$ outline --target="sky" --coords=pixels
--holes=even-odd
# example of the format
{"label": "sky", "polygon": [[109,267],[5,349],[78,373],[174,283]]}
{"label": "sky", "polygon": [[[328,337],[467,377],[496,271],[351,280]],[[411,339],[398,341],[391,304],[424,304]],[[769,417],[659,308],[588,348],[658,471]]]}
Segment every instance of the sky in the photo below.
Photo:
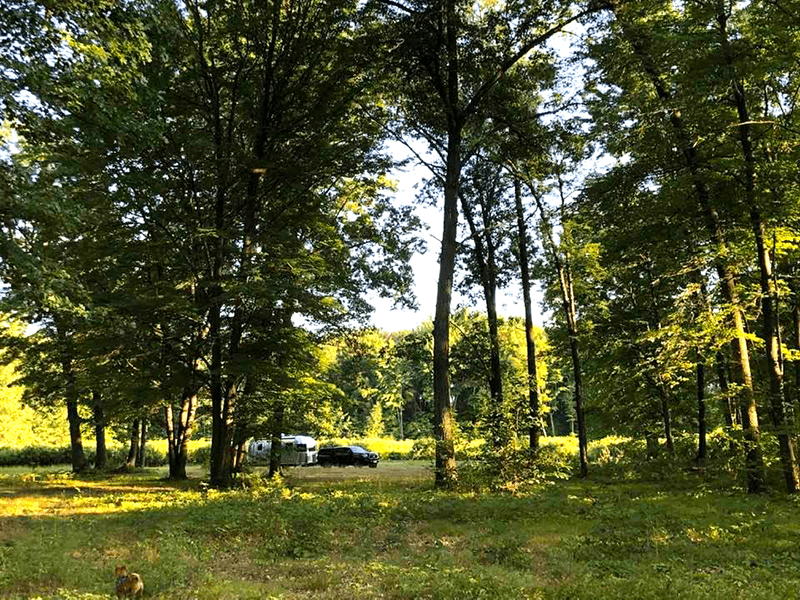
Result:
{"label": "sky", "polygon": [[[420,233],[427,246],[427,252],[423,254],[415,254],[411,261],[414,275],[414,291],[418,306],[416,311],[392,307],[392,301],[371,296],[370,301],[375,309],[370,322],[376,327],[388,331],[412,330],[428,318],[432,319],[435,307],[437,289],[440,242],[443,224],[442,205],[443,199],[441,196],[436,207],[415,205],[415,212],[428,229]],[[391,176],[399,182],[395,200],[402,204],[413,204],[416,193],[415,186],[421,182],[429,173],[426,167],[419,165],[410,165],[402,171],[395,171]],[[498,291],[498,313],[503,316],[525,316],[520,282],[514,282],[507,289]],[[544,320],[539,307],[541,296],[540,290],[534,285],[532,292],[533,316],[534,324],[541,326]],[[481,300],[475,305],[454,290],[451,310],[463,304],[485,312],[485,303]],[[404,156],[404,151],[399,144],[391,147],[391,151],[398,157]]]}
{"label": "sky", "polygon": [[[435,309],[440,241],[443,226],[442,201],[441,196],[436,207],[416,206],[414,211],[429,228],[422,235],[427,245],[427,253],[415,255],[411,261],[415,281],[413,287],[419,309],[414,311],[392,307],[392,301],[371,296],[370,301],[376,309],[370,322],[377,327],[389,331],[412,329],[428,318],[432,318]],[[413,204],[416,193],[414,186],[430,174],[425,166],[408,166],[404,171],[396,171],[392,175],[400,183],[396,196],[398,203]],[[517,280],[505,289],[497,290],[498,314],[504,316],[524,316],[521,286]],[[561,57],[565,58],[572,53],[571,43],[586,33],[581,24],[573,23],[563,32],[550,39],[547,44]],[[533,320],[535,325],[542,326],[546,320],[541,308],[542,292],[534,281],[531,291]],[[485,303],[479,300],[476,306],[454,290],[451,310],[463,304],[485,312]],[[389,143],[390,152],[398,159],[409,156],[409,151],[399,143]],[[569,88],[581,79],[583,68],[574,66],[567,79]],[[414,150],[427,160],[428,156],[423,143]]]}

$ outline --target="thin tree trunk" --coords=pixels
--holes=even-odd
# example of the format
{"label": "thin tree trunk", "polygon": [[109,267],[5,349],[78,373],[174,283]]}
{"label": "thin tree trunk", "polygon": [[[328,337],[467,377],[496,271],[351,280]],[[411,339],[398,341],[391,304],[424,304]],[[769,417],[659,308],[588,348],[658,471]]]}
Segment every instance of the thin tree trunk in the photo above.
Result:
{"label": "thin tree trunk", "polygon": [[474,254],[479,270],[486,305],[490,344],[490,364],[489,383],[491,403],[490,419],[491,443],[495,449],[507,446],[510,441],[509,434],[509,427],[504,416],[504,407],[500,353],[499,331],[496,302],[496,267],[494,260],[493,244],[488,232],[489,225],[485,208],[483,216],[486,239],[482,237],[475,224],[471,209],[463,194],[460,194],[462,209],[468,224],[474,244]]}
{"label": "thin tree trunk", "polygon": [[[580,475],[582,479],[588,478],[588,443],[584,407],[584,395],[582,375],[582,370],[577,327],[577,314],[570,262],[567,254],[561,259],[558,247],[553,236],[553,229],[541,198],[530,181],[525,181],[537,204],[541,217],[544,230],[550,250],[551,257],[557,272],[562,300],[562,306],[567,327],[573,371],[574,392],[573,396],[579,443]],[[559,174],[559,187],[563,197],[563,190]]]}
{"label": "thin tree trunk", "polygon": [[727,65],[732,73],[732,90],[739,120],[737,128],[744,162],[745,197],[747,201],[751,224],[755,239],[760,278],[762,315],[770,384],[771,415],[778,436],[781,458],[788,493],[796,493],[800,484],[800,473],[797,460],[795,443],[792,434],[792,425],[784,407],[783,366],[780,358],[779,323],[777,312],[777,291],[773,286],[771,262],[764,242],[764,226],[756,194],[755,158],[750,133],[750,118],[742,81],[736,76],[733,56],[729,44],[727,29],[727,16],[721,12],[717,17],[721,39]]}
{"label": "thin tree trunk", "polygon": [[96,391],[92,391],[93,401],[93,415],[94,419],[96,448],[95,453],[95,462],[94,467],[98,470],[105,469],[107,465],[107,453],[105,433],[105,414],[104,409],[101,403],[101,394]]}
{"label": "thin tree trunk", "polygon": [[[526,349],[529,401],[529,410],[531,422],[529,430],[529,443],[531,450],[535,451],[539,449],[542,424],[536,358],[536,347],[533,334],[531,289],[527,244],[527,229],[522,201],[521,184],[519,177],[514,177],[514,183],[516,215],[517,219],[519,255],[518,259],[520,266],[525,316]],[[554,430],[551,411],[551,426]]]}
{"label": "thin tree trunk", "polygon": [[279,400],[276,406],[273,417],[270,457],[270,461],[268,477],[272,478],[281,473],[282,434],[284,419],[285,407],[283,401]]}
{"label": "thin tree trunk", "polygon": [[177,432],[175,429],[173,407],[168,403],[164,408],[165,428],[167,439],[168,456],[169,478],[172,479],[177,469]]}
{"label": "thin tree trunk", "polygon": [[70,435],[71,451],[71,460],[73,472],[77,473],[86,469],[87,463],[83,447],[80,428],[81,420],[79,414],[77,401],[73,399],[67,399],[67,409]]}
{"label": "thin tree trunk", "polygon": [[132,424],[129,451],[126,460],[125,467],[131,469],[135,467],[139,448],[139,441],[140,423],[139,419],[134,419]]}
{"label": "thin tree trunk", "polygon": [[176,420],[175,408],[169,405],[164,408],[168,447],[169,473],[168,478],[174,480],[183,480],[187,479],[186,467],[188,458],[188,444],[194,424],[194,416],[197,401],[196,394],[187,388],[182,395],[180,412]]}
{"label": "thin tree trunk", "polygon": [[792,313],[793,317],[793,336],[794,348],[798,353],[798,358],[794,359],[795,387],[796,403],[800,402],[800,294],[797,289],[794,289],[794,300]]}
{"label": "thin tree trunk", "polygon": [[234,445],[232,467],[234,473],[241,473],[243,464],[244,456],[244,448],[246,441],[245,439],[240,439],[238,436]]}
{"label": "thin tree trunk", "polygon": [[661,397],[661,408],[663,425],[664,429],[667,452],[674,457],[675,454],[675,448],[672,430],[671,412],[668,400],[670,395],[663,393]]}
{"label": "thin tree trunk", "polygon": [[722,352],[717,352],[716,361],[717,377],[721,395],[721,403],[720,405],[723,415],[725,426],[728,430],[732,430],[734,423],[734,411],[732,406],[727,376],[726,361]]}
{"label": "thin tree trunk", "polygon": [[659,448],[658,436],[653,432],[645,432],[646,452],[647,458],[651,460],[657,458],[658,454]]}
{"label": "thin tree trunk", "polygon": [[188,446],[194,430],[198,402],[197,393],[194,389],[185,394],[182,404],[179,426],[179,433],[177,441],[176,464],[175,473],[170,475],[171,478],[178,479],[187,479],[186,467],[188,460]]}
{"label": "thin tree trunk", "polygon": [[146,454],[146,447],[148,432],[147,419],[143,418],[141,421],[141,425],[139,447],[136,459],[136,467],[142,468],[146,467],[146,463],[147,459]]}
{"label": "thin tree trunk", "polygon": [[707,436],[706,413],[705,386],[705,367],[698,352],[698,360],[696,368],[697,401],[698,423],[698,441],[697,464],[704,465],[707,457]]}
{"label": "thin tree trunk", "polygon": [[404,430],[403,407],[401,405],[398,409],[399,436],[401,441],[405,439]]}
{"label": "thin tree trunk", "polygon": [[[661,412],[667,451],[671,456],[675,456],[675,451],[674,440],[672,432],[672,425],[670,403],[672,398],[667,389],[656,380],[652,379],[651,384],[657,391],[660,398]],[[655,287],[655,279],[652,272],[652,262],[647,255],[645,262],[645,271],[647,275],[648,283],[648,287],[651,303],[650,307],[651,317],[650,327],[654,330],[661,331],[661,321],[656,292]],[[657,357],[657,353],[654,353],[651,360],[656,370],[662,369]]]}
{"label": "thin tree trunk", "polygon": [[86,469],[87,463],[82,443],[81,428],[81,420],[78,409],[79,396],[75,374],[73,370],[72,358],[68,354],[66,347],[63,351],[62,362],[62,369],[66,380],[65,393],[70,436],[72,470],[77,473]]}

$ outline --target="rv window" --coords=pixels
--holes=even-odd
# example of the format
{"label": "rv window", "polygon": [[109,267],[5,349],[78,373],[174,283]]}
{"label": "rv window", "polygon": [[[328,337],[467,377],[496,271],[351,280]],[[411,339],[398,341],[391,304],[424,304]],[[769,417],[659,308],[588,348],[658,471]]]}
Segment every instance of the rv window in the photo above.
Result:
{"label": "rv window", "polygon": [[263,444],[259,443],[257,446],[257,450],[259,451],[263,450]]}
{"label": "rv window", "polygon": [[307,446],[304,444],[296,444],[296,448],[298,452],[303,452],[307,451]]}

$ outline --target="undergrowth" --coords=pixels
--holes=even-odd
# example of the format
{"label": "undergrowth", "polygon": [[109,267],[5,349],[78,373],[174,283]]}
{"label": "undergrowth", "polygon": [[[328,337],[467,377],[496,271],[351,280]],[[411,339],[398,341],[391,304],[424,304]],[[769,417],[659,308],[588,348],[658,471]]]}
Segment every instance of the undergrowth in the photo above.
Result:
{"label": "undergrowth", "polygon": [[184,598],[433,599],[487,598],[588,599],[636,598],[759,599],[794,597],[800,585],[797,500],[783,495],[749,497],[720,482],[711,486],[695,481],[599,483],[555,480],[509,491],[464,489],[446,492],[433,489],[427,461],[397,462],[375,469],[297,468],[275,482],[256,478],[248,489],[215,491],[194,480],[181,487],[162,481],[163,469],[150,469],[127,475],[86,477],[62,473],[0,473],[0,598],[85,599],[112,598],[114,564],[124,564],[142,575],[148,599]]}

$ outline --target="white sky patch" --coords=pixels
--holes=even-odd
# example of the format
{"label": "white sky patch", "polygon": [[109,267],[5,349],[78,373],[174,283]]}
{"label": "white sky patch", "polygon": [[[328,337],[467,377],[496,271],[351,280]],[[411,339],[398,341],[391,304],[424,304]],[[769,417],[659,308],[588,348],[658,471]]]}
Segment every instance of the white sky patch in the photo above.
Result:
{"label": "white sky patch", "polygon": [[[370,321],[375,327],[388,331],[412,330],[428,319],[432,319],[435,312],[443,222],[442,203],[444,198],[440,197],[436,207],[417,204],[415,200],[418,189],[430,173],[425,166],[414,164],[390,175],[399,182],[395,198],[398,204],[414,206],[416,214],[429,229],[419,232],[427,247],[427,252],[423,254],[417,253],[410,259],[414,275],[413,290],[417,300],[418,310],[395,308],[392,301],[369,294],[368,299],[375,309]],[[525,316],[520,283],[514,283],[507,288],[497,291],[498,313],[503,316]],[[542,296],[535,285],[532,290],[533,314],[534,323],[541,326],[544,321],[539,308]],[[454,290],[451,306],[466,305],[481,311],[485,311],[485,304],[480,301],[475,304]],[[409,152],[401,143],[389,143],[390,150],[398,159],[407,156]],[[427,160],[423,149],[414,148]]]}

